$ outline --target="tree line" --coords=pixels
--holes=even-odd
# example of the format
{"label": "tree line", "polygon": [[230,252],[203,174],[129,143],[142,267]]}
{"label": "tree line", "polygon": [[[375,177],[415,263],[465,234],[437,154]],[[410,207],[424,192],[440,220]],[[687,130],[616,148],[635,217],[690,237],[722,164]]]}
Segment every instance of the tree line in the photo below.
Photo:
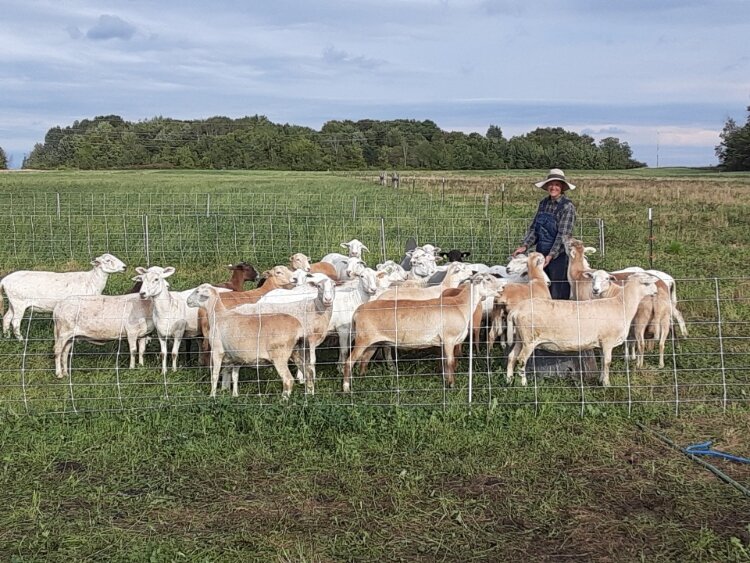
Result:
{"label": "tree line", "polygon": [[746,171],[750,170],[750,106],[746,107],[748,114],[747,120],[744,126],[738,126],[736,122],[731,118],[727,120],[721,133],[720,134],[721,142],[716,148],[716,155],[719,160],[719,164],[721,168],[727,171]]}
{"label": "tree line", "polygon": [[647,166],[633,159],[629,144],[611,136],[596,142],[592,137],[556,128],[539,128],[529,133],[506,139],[499,126],[490,125],[486,134],[443,131],[431,120],[390,120],[328,121],[319,131],[303,126],[273,123],[264,116],[257,115],[236,119],[217,117],[199,120],[179,120],[161,117],[130,123],[115,114],[76,121],[70,127],[52,127],[22,163],[25,168],[113,169],[146,167],[165,168],[319,170],[388,169],[520,169],[556,167],[578,169],[623,169]]}

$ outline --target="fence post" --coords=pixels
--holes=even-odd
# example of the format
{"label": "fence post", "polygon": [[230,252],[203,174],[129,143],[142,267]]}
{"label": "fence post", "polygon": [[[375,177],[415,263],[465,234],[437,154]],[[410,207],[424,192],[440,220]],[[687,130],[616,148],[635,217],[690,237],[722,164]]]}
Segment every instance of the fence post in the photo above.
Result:
{"label": "fence post", "polygon": [[445,189],[445,185],[446,181],[444,176],[442,179],[441,202],[444,202]]}
{"label": "fence post", "polygon": [[606,257],[605,256],[605,245],[604,224],[604,220],[601,218],[598,219],[599,225],[599,246],[602,258]]}
{"label": "fence post", "polygon": [[355,195],[353,198],[352,213],[352,217],[354,221],[356,221],[357,205],[357,198]]}
{"label": "fence post", "polygon": [[382,259],[384,263],[386,260],[385,236],[384,219],[382,216],[380,219],[380,229],[381,245],[381,249]]}
{"label": "fence post", "polygon": [[715,295],[717,311],[718,334],[720,358],[720,366],[722,377],[722,383],[723,395],[722,402],[723,412],[726,412],[728,397],[726,377],[725,355],[724,351],[722,325],[721,302],[718,278],[714,278]]}
{"label": "fence post", "polygon": [[210,215],[210,194],[211,193],[207,194],[206,207],[206,216],[209,217]]}
{"label": "fence post", "polygon": [[484,200],[485,214],[485,218],[489,217],[488,216],[489,196],[489,194],[484,194]]}
{"label": "fence post", "polygon": [[150,267],[149,237],[148,215],[144,215],[144,244],[146,263],[147,267]]}
{"label": "fence post", "polygon": [[653,270],[653,227],[652,212],[652,208],[648,208],[649,237],[649,268]]}
{"label": "fence post", "polygon": [[56,194],[57,219],[60,220],[61,209],[60,208],[60,195],[58,191]]}
{"label": "fence post", "polygon": [[504,216],[504,208],[505,190],[505,186],[504,182],[502,183],[501,184],[501,216]]}

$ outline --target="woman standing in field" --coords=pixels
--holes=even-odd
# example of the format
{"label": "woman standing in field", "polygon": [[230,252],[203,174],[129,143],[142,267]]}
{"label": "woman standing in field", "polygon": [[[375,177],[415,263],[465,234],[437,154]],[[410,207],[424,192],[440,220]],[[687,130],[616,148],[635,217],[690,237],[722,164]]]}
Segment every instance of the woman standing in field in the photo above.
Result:
{"label": "woman standing in field", "polygon": [[564,247],[563,241],[565,237],[572,236],[576,214],[574,203],[564,195],[566,191],[575,189],[575,185],[568,182],[562,169],[552,168],[545,179],[534,185],[548,192],[548,196],[540,201],[536,214],[524,237],[520,246],[513,252],[513,256],[525,252],[532,246],[545,257],[545,270],[551,281],[550,293],[553,299],[568,299],[570,295],[570,286],[567,280],[568,259]]}

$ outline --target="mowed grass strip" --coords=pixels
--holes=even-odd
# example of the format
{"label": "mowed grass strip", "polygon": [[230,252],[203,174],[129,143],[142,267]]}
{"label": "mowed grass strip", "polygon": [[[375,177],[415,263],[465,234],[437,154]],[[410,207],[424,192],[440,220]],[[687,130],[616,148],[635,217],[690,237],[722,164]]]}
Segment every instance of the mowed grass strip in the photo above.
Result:
{"label": "mowed grass strip", "polygon": [[[538,560],[742,560],[748,553],[750,500],[635,426],[633,420],[601,412],[579,417],[574,409],[553,409],[540,413],[485,408],[449,410],[335,407],[300,409],[279,406],[248,410],[220,401],[212,405],[170,410],[57,417],[5,417],[1,428],[3,505],[0,509],[0,553],[5,560],[128,559],[187,560],[495,560],[522,557]],[[712,434],[738,455],[750,453],[742,438],[750,429],[745,413],[721,415],[696,412],[678,420],[651,415],[642,419],[684,445]],[[749,469],[723,462],[723,469],[738,480],[750,480]]]}

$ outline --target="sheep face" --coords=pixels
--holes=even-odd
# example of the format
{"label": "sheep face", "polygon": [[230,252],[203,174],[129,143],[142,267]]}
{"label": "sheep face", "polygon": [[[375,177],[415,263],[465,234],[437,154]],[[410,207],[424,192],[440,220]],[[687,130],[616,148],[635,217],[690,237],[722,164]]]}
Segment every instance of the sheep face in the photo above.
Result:
{"label": "sheep face", "polygon": [[114,273],[125,272],[126,266],[121,260],[110,254],[106,253],[94,259],[91,263],[95,267],[99,267],[104,272],[108,274]]}

